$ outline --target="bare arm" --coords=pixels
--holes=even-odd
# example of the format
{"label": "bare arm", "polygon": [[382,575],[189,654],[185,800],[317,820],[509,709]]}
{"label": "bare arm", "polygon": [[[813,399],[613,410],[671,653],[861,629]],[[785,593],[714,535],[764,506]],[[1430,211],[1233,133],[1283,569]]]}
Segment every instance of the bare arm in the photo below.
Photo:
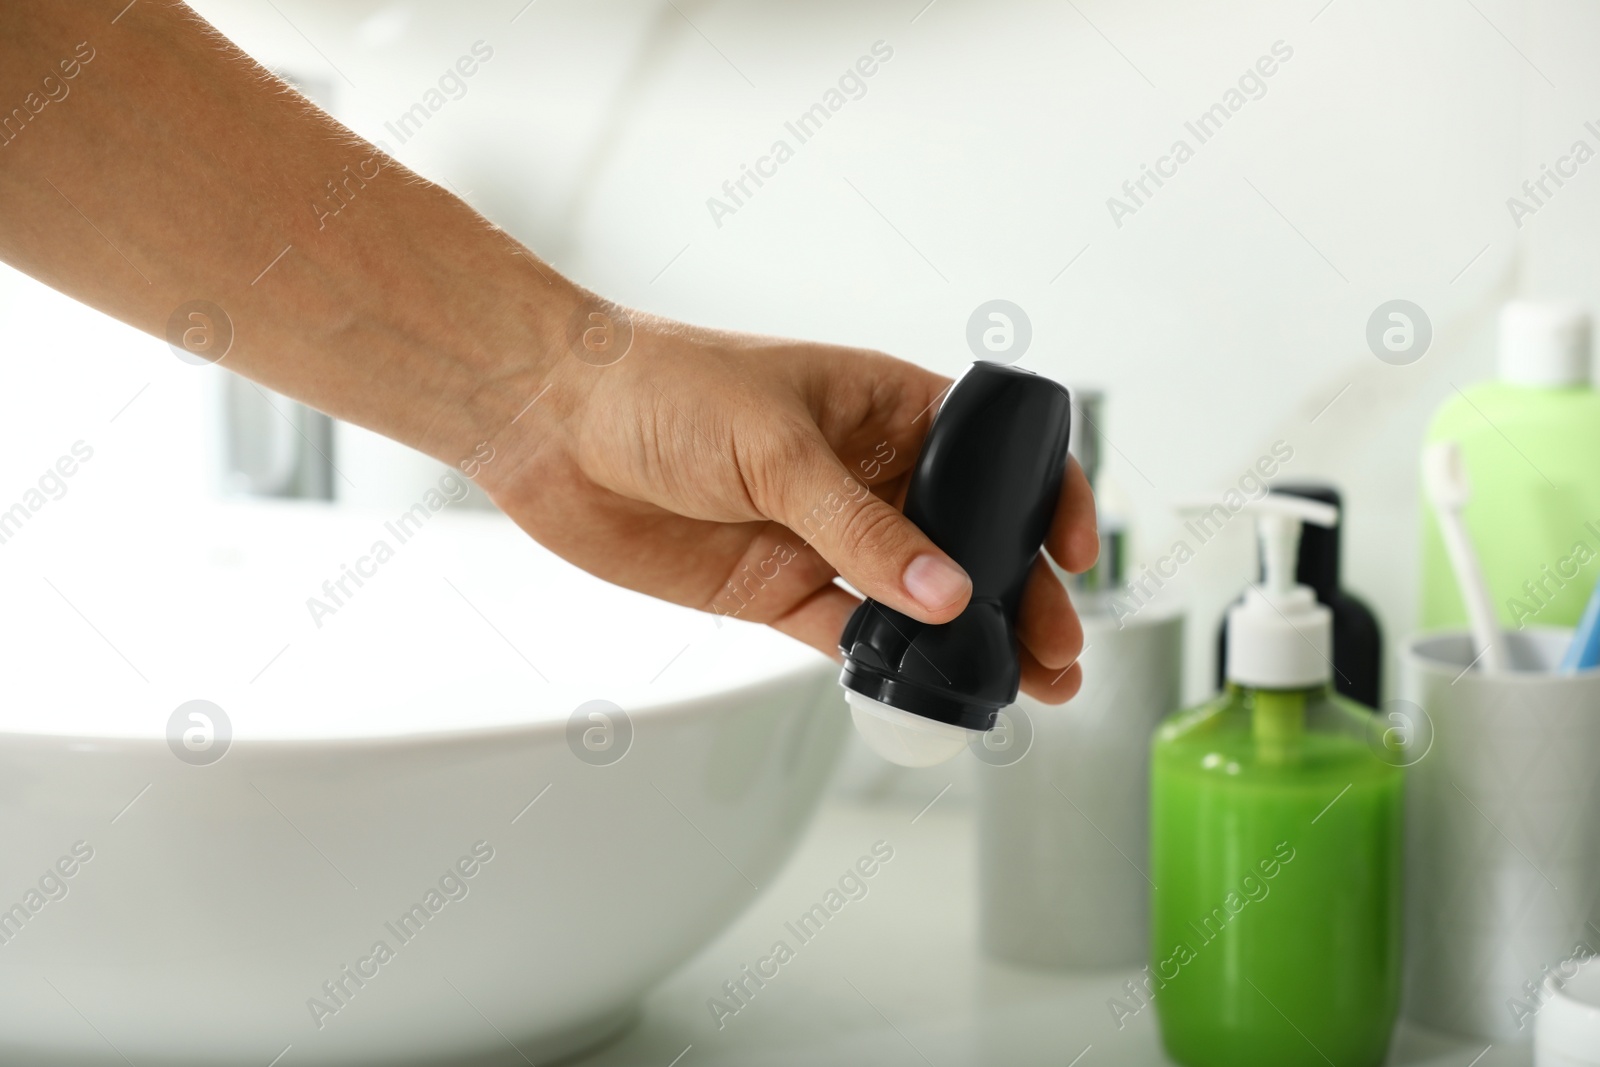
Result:
{"label": "bare arm", "polygon": [[[0,17],[0,257],[44,282],[151,334],[165,335],[171,313],[191,300],[211,300],[231,318],[235,339],[223,365],[317,408],[384,433],[453,463],[469,454],[487,426],[528,395],[578,293],[551,270],[449,193],[417,177],[325,116],[178,4],[141,0],[112,22],[127,0],[7,3]],[[327,214],[330,181],[350,205],[336,216]]]}
{"label": "bare arm", "polygon": [[[898,511],[906,479],[946,379],[880,353],[702,330],[610,307],[566,280],[451,194],[418,177],[308,104],[176,2],[144,0],[7,0],[0,14],[0,258],[54,287],[158,337],[195,300],[217,305],[233,332],[224,367],[454,464],[493,453],[475,476],[499,506],[538,541],[597,576],[679,603],[768,624],[829,654],[856,599],[833,581],[838,575],[876,599],[924,621],[947,622],[967,604],[968,577]],[[1064,700],[1077,690],[1081,628],[1063,589],[1041,560],[1023,598],[1024,686],[1045,700]],[[1074,466],[1046,547],[1069,570],[1088,567],[1097,551],[1091,495]],[[631,343],[621,359],[575,356],[570,327],[592,310],[631,320]],[[330,216],[329,193],[344,205]]]}

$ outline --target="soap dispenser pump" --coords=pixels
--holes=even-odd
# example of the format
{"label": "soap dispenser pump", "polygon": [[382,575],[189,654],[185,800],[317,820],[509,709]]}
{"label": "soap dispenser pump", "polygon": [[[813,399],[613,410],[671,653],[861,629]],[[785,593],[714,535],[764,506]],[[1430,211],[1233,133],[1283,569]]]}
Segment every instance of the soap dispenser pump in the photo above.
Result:
{"label": "soap dispenser pump", "polygon": [[[1306,482],[1274,485],[1272,492],[1319,501],[1341,510],[1332,527],[1313,524],[1302,528],[1295,569],[1296,581],[1312,588],[1318,601],[1332,610],[1332,655],[1335,691],[1371,708],[1376,708],[1380,700],[1382,675],[1382,634],[1375,615],[1360,598],[1343,588],[1341,577],[1341,532],[1345,519],[1340,492],[1328,483]],[[1217,630],[1216,683],[1224,684],[1229,633],[1225,616]]]}
{"label": "soap dispenser pump", "polygon": [[839,640],[844,663],[841,679],[856,727],[871,748],[902,766],[930,766],[958,755],[973,735],[993,728],[998,711],[1016,700],[1021,680],[1015,624],[1025,582],[1055,513],[1066,466],[1071,422],[1070,394],[1059,383],[1020,368],[981,361],[973,364],[950,389],[926,436],[909,483],[903,513],[967,572],[973,584],[969,604],[954,621],[940,625],[922,623],[867,598],[851,616]]}
{"label": "soap dispenser pump", "polygon": [[1314,500],[1270,494],[1246,505],[1258,524],[1263,577],[1229,613],[1227,686],[1217,698],[1164,721],[1152,745],[1151,800],[1152,963],[1149,970],[1164,1045],[1172,1059],[1188,1067],[1266,1067],[1329,1061],[1345,1067],[1377,1067],[1384,1061],[1399,1005],[1401,948],[1402,804],[1403,772],[1399,760],[1370,729],[1371,713],[1332,690],[1332,612],[1293,578],[1301,522],[1331,525],[1335,509]]}
{"label": "soap dispenser pump", "polygon": [[1263,574],[1262,585],[1249,587],[1242,601],[1228,612],[1228,627],[1232,641],[1227,664],[1228,681],[1247,686],[1274,689],[1287,689],[1326,684],[1333,678],[1331,610],[1318,602],[1312,589],[1295,581],[1298,548],[1303,521],[1330,528],[1337,522],[1337,510],[1323,503],[1280,494],[1269,494],[1246,507],[1256,517]]}

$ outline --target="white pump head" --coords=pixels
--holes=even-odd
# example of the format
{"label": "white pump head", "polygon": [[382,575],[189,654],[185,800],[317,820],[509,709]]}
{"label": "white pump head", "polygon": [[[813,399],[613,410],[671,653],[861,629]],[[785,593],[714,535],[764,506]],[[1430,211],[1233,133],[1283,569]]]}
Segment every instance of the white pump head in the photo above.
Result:
{"label": "white pump head", "polygon": [[[1318,602],[1312,589],[1294,582],[1302,522],[1331,528],[1338,523],[1338,510],[1329,504],[1288,494],[1269,493],[1245,504],[1242,510],[1256,520],[1264,581],[1259,587],[1252,584],[1242,601],[1228,611],[1227,680],[1248,687],[1275,689],[1307,688],[1328,682],[1332,676],[1332,612]],[[1186,512],[1213,510],[1215,503],[1195,503],[1179,507]]]}
{"label": "white pump head", "polygon": [[1317,602],[1313,590],[1294,581],[1299,540],[1303,521],[1330,528],[1337,523],[1338,510],[1327,504],[1290,495],[1270,493],[1245,505],[1257,522],[1264,580],[1260,587],[1252,586],[1241,603],[1229,610],[1227,679],[1248,687],[1283,689],[1311,687],[1332,680],[1332,612]]}

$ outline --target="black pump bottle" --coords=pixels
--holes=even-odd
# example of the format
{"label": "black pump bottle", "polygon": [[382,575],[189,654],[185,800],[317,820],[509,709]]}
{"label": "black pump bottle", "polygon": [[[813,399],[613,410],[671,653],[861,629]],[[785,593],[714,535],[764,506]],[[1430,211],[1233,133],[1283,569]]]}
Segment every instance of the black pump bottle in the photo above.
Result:
{"label": "black pump bottle", "polygon": [[[1333,617],[1332,649],[1335,690],[1340,694],[1375,709],[1380,698],[1382,656],[1381,633],[1375,616],[1363,602],[1340,587],[1340,538],[1344,513],[1340,493],[1333,486],[1321,483],[1275,484],[1272,491],[1327,503],[1339,510],[1339,522],[1330,528],[1306,524],[1302,531],[1297,559],[1296,583],[1312,588],[1318,602],[1331,609]],[[1228,641],[1226,617],[1218,630],[1217,685],[1221,688]]]}
{"label": "black pump bottle", "polygon": [[926,766],[948,759],[964,748],[971,732],[991,729],[998,711],[1016,699],[1021,679],[1015,623],[1025,581],[1054,515],[1067,460],[1071,413],[1069,391],[1054,381],[1014,367],[978,361],[951,388],[926,437],[908,487],[904,514],[968,572],[973,584],[972,599],[958,618],[944,625],[926,625],[868,599],[852,614],[839,641],[845,662],[841,678],[856,724],[869,744],[888,759],[909,766]]}

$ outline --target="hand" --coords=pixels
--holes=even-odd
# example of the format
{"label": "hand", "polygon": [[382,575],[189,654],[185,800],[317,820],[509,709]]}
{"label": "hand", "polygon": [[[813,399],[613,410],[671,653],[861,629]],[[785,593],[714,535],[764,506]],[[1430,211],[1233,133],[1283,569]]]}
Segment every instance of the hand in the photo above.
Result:
{"label": "hand", "polygon": [[[766,624],[838,659],[837,639],[859,599],[833,581],[837,575],[879,602],[925,622],[947,623],[964,609],[972,589],[966,574],[899,511],[912,466],[949,379],[872,351],[694,329],[634,314],[632,346],[618,362],[600,368],[563,354],[539,425],[479,478],[497,504],[538,541],[581,568],[614,583],[681,604]],[[1082,628],[1064,589],[1041,556],[1031,573],[1019,613],[1023,690],[1047,703],[1066,701],[1080,688]],[[1045,547],[1062,567],[1077,573],[1092,565],[1099,550],[1093,499],[1076,462],[1071,463]]]}
{"label": "hand", "polygon": [[[113,22],[119,35],[72,90],[70,123],[46,117],[51,132],[15,140],[0,157],[0,259],[161,338],[176,307],[205,293],[239,326],[224,367],[339,418],[367,427],[454,465],[487,438],[499,456],[476,475],[491,497],[535,538],[582,568],[626,587],[695,607],[767,623],[830,654],[856,599],[833,582],[836,575],[884,604],[929,623],[954,619],[970,596],[967,577],[898,512],[907,479],[946,379],[877,353],[704,331],[636,315],[633,347],[617,364],[595,368],[566,353],[565,324],[590,299],[458,199],[353,137],[203,25],[184,5],[106,3],[0,4],[0,73],[45,70]],[[1077,691],[1081,628],[1063,589],[1041,560],[1020,606],[1024,689],[1057,702]],[[1070,469],[1046,548],[1068,570],[1088,567],[1098,551],[1092,500],[1081,471]],[[308,191],[332,188],[334,175],[351,197],[333,221],[307,206]],[[160,122],[128,123],[128,114],[161,115]]]}

